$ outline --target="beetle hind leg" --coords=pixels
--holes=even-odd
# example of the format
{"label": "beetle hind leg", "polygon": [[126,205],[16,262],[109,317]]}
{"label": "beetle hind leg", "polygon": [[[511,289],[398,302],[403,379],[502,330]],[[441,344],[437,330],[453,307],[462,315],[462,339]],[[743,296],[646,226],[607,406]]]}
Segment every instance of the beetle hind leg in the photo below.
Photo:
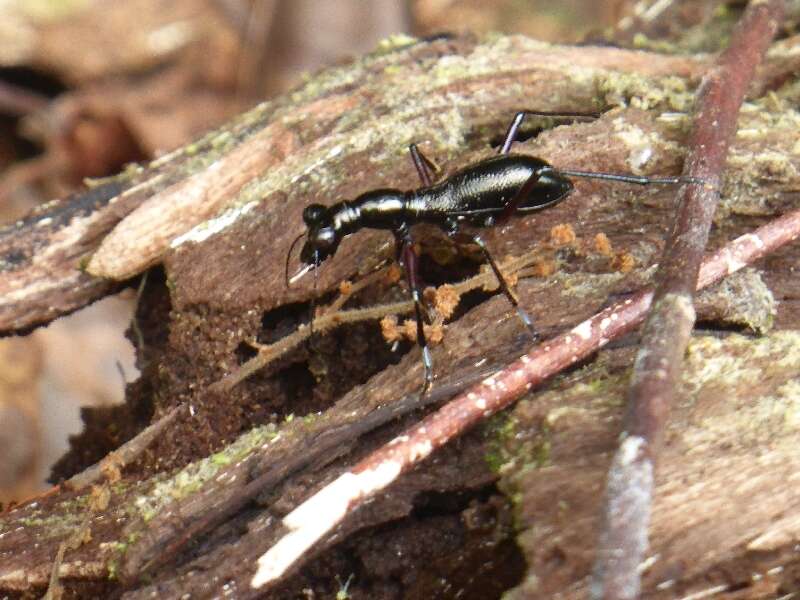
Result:
{"label": "beetle hind leg", "polygon": [[438,169],[434,162],[425,156],[415,143],[409,145],[409,151],[414,165],[417,171],[423,186],[430,187],[433,181],[433,175]]}
{"label": "beetle hind leg", "polygon": [[526,115],[543,117],[558,118],[563,118],[577,120],[583,119],[590,120],[599,118],[600,114],[593,112],[583,113],[585,112],[562,112],[523,110],[516,113],[507,131],[504,142],[497,154],[508,154],[514,141],[516,140],[519,130]]}

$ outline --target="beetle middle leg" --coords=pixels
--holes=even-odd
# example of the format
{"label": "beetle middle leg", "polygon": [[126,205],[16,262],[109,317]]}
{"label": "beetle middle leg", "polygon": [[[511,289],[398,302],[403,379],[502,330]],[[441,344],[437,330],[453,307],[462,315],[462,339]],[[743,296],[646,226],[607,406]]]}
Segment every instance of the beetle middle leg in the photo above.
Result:
{"label": "beetle middle leg", "polygon": [[[447,222],[446,228],[448,236],[455,241],[464,240],[475,244],[480,248],[486,261],[493,271],[499,283],[500,288],[510,303],[517,311],[520,318],[534,341],[539,337],[527,312],[522,308],[508,283],[488,249],[483,239],[477,235],[465,233],[461,230],[457,219],[452,219]],[[528,196],[538,179],[538,174],[533,174],[496,218],[491,216],[482,224],[487,227],[492,225],[497,221],[502,222],[515,213],[521,202]],[[410,144],[409,149],[412,160],[424,186],[429,186],[433,183],[431,171],[434,165],[419,149],[416,144]],[[548,116],[557,116],[549,113],[533,113],[526,111],[517,114],[508,134],[506,143],[510,147],[510,140],[513,140],[525,114],[538,114]],[[567,115],[559,114],[563,116],[580,116],[578,115]],[[415,298],[415,306],[419,305]],[[416,256],[412,259],[416,262]]]}

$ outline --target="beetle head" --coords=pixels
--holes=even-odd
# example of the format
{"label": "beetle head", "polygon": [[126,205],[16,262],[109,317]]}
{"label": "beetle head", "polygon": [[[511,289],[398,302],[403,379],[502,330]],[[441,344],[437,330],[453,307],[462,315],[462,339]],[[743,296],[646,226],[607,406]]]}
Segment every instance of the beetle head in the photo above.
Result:
{"label": "beetle head", "polygon": [[336,252],[340,239],[335,227],[329,210],[321,204],[311,204],[304,209],[303,219],[308,229],[308,235],[300,254],[300,260],[306,264],[317,265]]}

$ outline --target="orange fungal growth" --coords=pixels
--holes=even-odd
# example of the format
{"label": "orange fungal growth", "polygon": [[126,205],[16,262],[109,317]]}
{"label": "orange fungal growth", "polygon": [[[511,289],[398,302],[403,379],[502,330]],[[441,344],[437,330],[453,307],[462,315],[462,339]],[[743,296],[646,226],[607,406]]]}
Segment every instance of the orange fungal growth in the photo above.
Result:
{"label": "orange fungal growth", "polygon": [[595,235],[594,240],[594,248],[596,252],[602,255],[609,257],[613,256],[613,247],[611,242],[605,233],[602,232]]}
{"label": "orange fungal growth", "polygon": [[390,343],[401,340],[404,336],[402,331],[398,326],[398,320],[396,316],[392,315],[386,315],[380,322],[382,336],[386,341]]}
{"label": "orange fungal growth", "polygon": [[396,264],[391,264],[386,270],[386,279],[388,284],[393,284],[400,280],[402,273],[401,268]]}
{"label": "orange fungal growth", "polygon": [[575,242],[577,238],[576,234],[572,226],[568,224],[559,224],[550,229],[550,240],[554,245],[559,246],[569,244]]}
{"label": "orange fungal growth", "polygon": [[629,252],[621,252],[616,255],[612,261],[612,267],[617,270],[623,273],[628,273],[635,267],[636,263],[635,259]]}
{"label": "orange fungal growth", "polygon": [[444,337],[444,325],[439,322],[429,325],[425,325],[424,328],[427,340],[433,344],[438,344],[442,342]]}
{"label": "orange fungal growth", "polygon": [[549,276],[553,274],[556,270],[556,263],[551,260],[537,260],[533,265],[533,272],[535,276],[544,278]]}

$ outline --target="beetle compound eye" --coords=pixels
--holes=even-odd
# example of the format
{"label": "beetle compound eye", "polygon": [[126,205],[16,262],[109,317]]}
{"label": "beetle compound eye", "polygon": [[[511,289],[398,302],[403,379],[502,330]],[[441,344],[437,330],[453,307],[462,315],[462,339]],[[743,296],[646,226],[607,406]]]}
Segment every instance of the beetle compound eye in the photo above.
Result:
{"label": "beetle compound eye", "polygon": [[307,226],[311,226],[320,224],[328,210],[323,205],[317,204],[311,204],[304,209],[303,214],[303,219]]}

